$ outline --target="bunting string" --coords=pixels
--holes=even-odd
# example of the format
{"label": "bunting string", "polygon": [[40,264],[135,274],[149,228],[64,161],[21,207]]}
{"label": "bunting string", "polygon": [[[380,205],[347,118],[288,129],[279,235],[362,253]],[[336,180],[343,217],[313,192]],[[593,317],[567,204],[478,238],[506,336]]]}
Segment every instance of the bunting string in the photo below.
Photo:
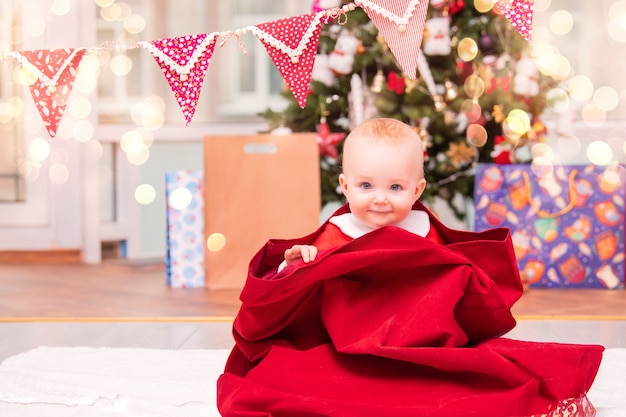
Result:
{"label": "bunting string", "polygon": [[[12,59],[37,80],[29,85],[31,94],[50,136],[54,138],[59,123],[69,99],[80,62],[86,54],[97,54],[106,51],[142,48],[150,52],[165,76],[183,113],[187,126],[191,123],[199,97],[205,75],[216,46],[224,47],[235,37],[238,50],[245,55],[247,50],[240,36],[250,33],[255,36],[262,44],[301,107],[305,107],[322,26],[334,20],[339,24],[346,24],[349,13],[359,7],[365,11],[389,46],[400,67],[409,78],[416,78],[418,66],[423,77],[429,78],[420,59],[421,41],[424,31],[429,0],[356,0],[351,3],[338,7],[249,26],[232,31],[207,33],[139,42],[132,46],[126,46],[112,41],[95,48],[70,48],[16,52],[0,51],[0,60]],[[531,41],[534,0],[496,0],[495,4],[526,40]]]}

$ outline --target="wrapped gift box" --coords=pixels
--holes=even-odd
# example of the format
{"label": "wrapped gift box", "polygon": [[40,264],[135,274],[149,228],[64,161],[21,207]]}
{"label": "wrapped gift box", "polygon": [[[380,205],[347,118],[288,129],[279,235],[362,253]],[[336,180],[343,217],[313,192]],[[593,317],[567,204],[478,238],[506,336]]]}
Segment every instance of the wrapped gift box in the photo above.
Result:
{"label": "wrapped gift box", "polygon": [[624,289],[624,231],[625,171],[622,165],[605,167],[592,165],[577,165],[546,167],[527,165],[513,165],[479,164],[476,171],[475,184],[475,231],[498,227],[510,228],[521,277],[533,287],[580,288]]}
{"label": "wrapped gift box", "polygon": [[203,172],[198,170],[180,170],[166,172],[166,207],[167,237],[166,264],[167,284],[174,288],[191,288],[204,287],[205,283],[204,256],[204,219]]}

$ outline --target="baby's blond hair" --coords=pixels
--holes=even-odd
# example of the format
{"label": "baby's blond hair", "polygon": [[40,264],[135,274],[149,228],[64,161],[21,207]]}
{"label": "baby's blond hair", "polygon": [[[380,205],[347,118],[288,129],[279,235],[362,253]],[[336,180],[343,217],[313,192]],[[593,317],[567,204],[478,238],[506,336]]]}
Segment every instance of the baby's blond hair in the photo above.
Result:
{"label": "baby's blond hair", "polygon": [[[360,139],[366,139],[378,142],[386,143],[391,145],[404,143],[408,141],[414,141],[418,146],[419,151],[422,157],[423,155],[423,143],[421,138],[415,129],[403,122],[392,118],[374,118],[366,121],[353,129],[347,137],[344,143],[344,151],[350,148],[350,143]],[[423,157],[418,160],[421,178],[423,178]]]}

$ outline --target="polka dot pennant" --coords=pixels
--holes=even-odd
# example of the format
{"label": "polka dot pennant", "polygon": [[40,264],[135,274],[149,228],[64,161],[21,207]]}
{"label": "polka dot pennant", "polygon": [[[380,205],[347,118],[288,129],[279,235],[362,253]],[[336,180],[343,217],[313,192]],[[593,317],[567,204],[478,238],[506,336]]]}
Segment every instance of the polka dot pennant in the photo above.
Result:
{"label": "polka dot pennant", "polygon": [[324,11],[316,14],[306,14],[259,24],[249,28],[253,33],[264,45],[268,54],[290,88],[300,107],[305,108],[313,67],[321,30],[321,20],[325,15]]}
{"label": "polka dot pennant", "polygon": [[31,71],[31,75],[36,76],[36,80],[29,86],[31,94],[50,137],[55,137],[57,129],[72,91],[73,85],[78,69],[81,60],[87,50],[81,47],[80,49],[61,49],[28,51],[16,53],[15,58],[22,68],[26,71]]}
{"label": "polka dot pennant", "polygon": [[532,36],[532,30],[534,10],[534,0],[499,0],[496,5],[500,8],[507,19],[512,25],[522,36],[527,42],[531,42]]}
{"label": "polka dot pennant", "polygon": [[397,0],[393,1],[377,0],[356,0],[356,4],[362,7],[387,43],[399,65],[409,78],[415,79],[417,74],[417,65],[420,48],[415,45],[421,45],[429,2],[425,0]]}
{"label": "polka dot pennant", "polygon": [[140,42],[139,45],[149,50],[159,65],[182,111],[186,121],[186,125],[190,124],[196,109],[205,75],[211,58],[213,54],[217,37],[216,33],[210,34],[201,34],[155,40],[148,42]]}

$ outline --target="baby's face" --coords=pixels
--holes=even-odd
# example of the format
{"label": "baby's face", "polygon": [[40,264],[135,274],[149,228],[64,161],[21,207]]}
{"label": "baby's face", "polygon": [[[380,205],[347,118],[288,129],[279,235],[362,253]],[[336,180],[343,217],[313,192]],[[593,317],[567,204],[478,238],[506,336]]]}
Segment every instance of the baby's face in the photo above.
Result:
{"label": "baby's face", "polygon": [[407,217],[413,205],[425,188],[425,181],[421,175],[422,151],[411,142],[406,142],[392,145],[370,140],[360,140],[358,144],[353,143],[349,150],[345,150],[343,162],[343,172],[340,177],[340,184],[349,204],[351,212],[362,222],[374,229],[388,225],[396,225]]}

